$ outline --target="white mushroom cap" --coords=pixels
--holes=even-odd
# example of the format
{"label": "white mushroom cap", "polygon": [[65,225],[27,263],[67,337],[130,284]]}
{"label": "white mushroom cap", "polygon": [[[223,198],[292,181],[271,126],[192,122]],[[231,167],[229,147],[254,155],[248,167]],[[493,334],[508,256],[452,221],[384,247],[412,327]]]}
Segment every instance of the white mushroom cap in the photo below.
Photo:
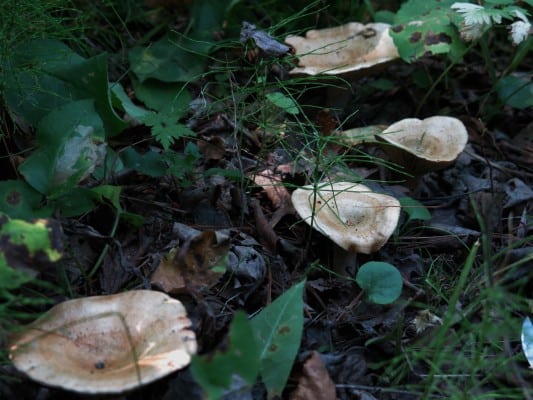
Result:
{"label": "white mushroom cap", "polygon": [[432,170],[444,167],[453,162],[464,149],[468,140],[468,133],[463,123],[456,118],[444,116],[433,116],[423,120],[412,118],[403,119],[391,125],[381,133],[375,136],[393,145],[390,149],[393,161],[405,166],[412,172]]}
{"label": "white mushroom cap", "polygon": [[119,393],[153,381],[188,365],[197,347],[195,333],[189,329],[191,322],[187,317],[185,308],[180,302],[160,292],[145,290],[138,290],[113,295],[89,297],[66,301],[55,306],[27,327],[10,345],[10,357],[16,368],[26,373],[33,379],[45,384],[85,393]]}
{"label": "white mushroom cap", "polygon": [[290,71],[291,74],[303,73],[310,75],[315,75],[320,73],[337,75],[366,68],[398,58],[399,54],[389,34],[390,24],[376,23],[364,24],[353,22],[338,27],[308,31],[305,37],[295,36],[288,36],[284,42],[293,46],[298,57],[300,66]]}
{"label": "white mushroom cap", "polygon": [[348,182],[331,183],[320,184],[315,196],[314,186],[309,185],[295,190],[292,195],[292,202],[295,209],[303,220],[347,251],[368,254],[379,250],[386,242],[395,230],[399,219],[400,209],[400,204],[398,200],[390,196],[373,192],[365,185]]}

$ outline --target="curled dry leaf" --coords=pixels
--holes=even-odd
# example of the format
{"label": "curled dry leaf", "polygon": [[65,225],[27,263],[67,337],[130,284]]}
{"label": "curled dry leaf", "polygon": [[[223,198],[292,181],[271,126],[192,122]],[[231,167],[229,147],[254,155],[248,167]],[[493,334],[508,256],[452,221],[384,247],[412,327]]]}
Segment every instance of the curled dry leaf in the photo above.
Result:
{"label": "curled dry leaf", "polygon": [[274,172],[269,169],[263,171],[258,173],[254,177],[254,182],[264,190],[267,196],[271,202],[273,207],[277,209],[285,204],[290,203],[291,196],[287,190],[282,184],[280,177],[276,176]]}
{"label": "curled dry leaf", "polygon": [[200,152],[206,159],[215,160],[220,160],[224,158],[225,154],[225,143],[223,139],[219,136],[212,136],[198,141],[198,147]]}
{"label": "curled dry leaf", "polygon": [[195,334],[190,328],[191,323],[182,304],[160,292],[140,290],[105,296],[97,296],[71,300],[58,304],[18,334],[10,345],[10,358],[17,369],[26,373],[33,379],[46,384],[83,393],[119,393],[153,381],[188,365],[197,348]]}
{"label": "curled dry leaf", "polygon": [[392,161],[404,166],[408,172],[415,174],[422,173],[446,167],[454,161],[466,146],[468,139],[468,133],[463,123],[456,118],[444,116],[433,116],[423,120],[412,118],[403,119],[391,125],[381,133],[376,135],[380,139],[392,145],[386,148],[390,155]]}
{"label": "curled dry leaf", "polygon": [[249,40],[253,40],[258,48],[267,56],[276,57],[282,56],[286,54],[290,51],[290,47],[277,41],[267,33],[256,28],[256,26],[243,20],[240,35],[240,41],[244,44]]}
{"label": "curled dry leaf", "polygon": [[299,66],[291,70],[291,75],[300,73],[314,75],[322,73],[335,75],[368,68],[398,58],[399,54],[389,34],[390,25],[382,23],[361,24],[356,22],[352,22],[341,26],[319,30],[311,30],[307,32],[305,37],[295,36],[286,37],[285,42],[293,47],[299,60]]}
{"label": "curled dry leaf", "polygon": [[313,185],[305,186],[294,191],[292,195],[292,202],[295,209],[302,219],[344,249],[351,252],[368,254],[377,251],[385,244],[396,228],[400,212],[400,204],[398,200],[390,196],[373,192],[367,187],[363,185],[349,182],[340,182],[332,183],[328,182],[320,185],[315,192]]}
{"label": "curled dry leaf", "polygon": [[303,366],[302,376],[299,378],[297,388],[290,397],[291,400],[336,400],[336,391],[334,382],[332,381],[324,364],[318,352],[313,351],[310,356],[305,362]]}
{"label": "curled dry leaf", "polygon": [[222,266],[229,249],[229,241],[227,237],[217,236],[216,231],[206,231],[188,238],[180,249],[171,250],[161,262],[151,278],[151,283],[168,293],[176,294],[188,292],[197,292],[205,288],[209,288],[215,284],[225,271],[214,270],[213,267]]}

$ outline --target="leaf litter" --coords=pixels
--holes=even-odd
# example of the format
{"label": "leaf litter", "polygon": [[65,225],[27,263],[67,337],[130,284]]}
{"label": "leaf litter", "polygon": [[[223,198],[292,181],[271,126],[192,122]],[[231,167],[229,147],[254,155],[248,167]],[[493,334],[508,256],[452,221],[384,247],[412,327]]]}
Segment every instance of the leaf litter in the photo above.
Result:
{"label": "leaf litter", "polygon": [[[409,219],[407,215],[392,239],[374,255],[365,255],[351,266],[355,271],[367,261],[385,261],[397,266],[406,282],[400,300],[392,305],[373,304],[364,299],[347,311],[352,300],[362,292],[355,282],[330,272],[335,269],[333,246],[323,235],[310,229],[296,214],[289,199],[295,188],[307,184],[312,171],[324,172],[302,150],[302,137],[288,138],[294,144],[285,148],[274,134],[249,121],[237,121],[225,107],[192,109],[186,127],[196,132],[197,138],[181,137],[161,144],[182,151],[189,140],[196,142],[201,156],[188,171],[188,184],[164,173],[165,164],[160,165],[161,175],[141,173],[132,168],[120,177],[123,208],[144,218],[143,229],[136,230],[124,220],[113,229],[113,208],[105,205],[87,214],[78,225],[65,217],[60,220],[67,232],[66,246],[70,256],[62,259],[76,296],[116,293],[144,288],[161,290],[184,301],[205,362],[224,354],[239,356],[232,324],[246,326],[246,318],[234,319],[238,309],[247,312],[251,327],[262,348],[260,379],[254,384],[230,375],[231,388],[245,392],[250,399],[280,393],[285,398],[370,398],[418,398],[418,392],[403,389],[405,385],[422,383],[429,367],[418,360],[396,378],[392,360],[408,346],[427,340],[441,326],[446,310],[444,302],[438,302],[430,309],[420,310],[414,301],[431,301],[431,288],[423,283],[431,277],[433,261],[443,260],[443,273],[434,277],[445,282],[465,261],[469,248],[484,234],[478,222],[479,215],[496,248],[513,247],[509,260],[500,260],[494,275],[506,283],[518,277],[530,277],[530,263],[519,263],[531,255],[531,235],[532,179],[529,135],[512,136],[510,126],[527,130],[521,111],[506,110],[507,116],[489,127],[479,126],[463,103],[480,101],[468,93],[470,81],[461,75],[452,77],[464,101],[459,107],[450,93],[427,105],[424,115],[436,115],[446,106],[458,111],[468,130],[469,145],[454,163],[443,170],[424,174],[408,184],[396,183],[408,195],[430,210],[431,220]],[[395,113],[406,108],[403,118],[414,114],[417,105],[401,76],[414,67],[392,65],[382,73],[395,84],[395,93],[362,94],[370,77],[352,83],[362,106],[358,116],[346,116],[347,128],[376,125],[388,126],[398,119]],[[251,40],[268,57],[290,57],[289,47],[248,23],[243,23],[240,40]],[[192,395],[197,384],[185,370],[169,377],[163,390],[149,385],[144,393],[166,398]],[[391,169],[350,158],[342,163],[370,180],[398,181],[410,166]],[[352,155],[361,152],[387,157],[374,143],[363,143],[361,149],[331,146],[331,155]],[[31,398],[37,393],[46,396],[44,387],[23,388],[17,384],[6,390],[7,398]],[[268,111],[284,122],[292,122],[293,113],[278,106]],[[262,100],[243,97],[252,112],[268,99],[267,95]],[[232,85],[249,80],[247,69],[242,68]],[[325,131],[317,121],[316,129],[325,138],[338,128],[336,124]],[[145,138],[150,135],[147,127],[128,128]],[[145,155],[153,144],[137,146]],[[518,264],[511,272],[504,261]],[[327,100],[326,88],[322,88],[319,97]],[[439,68],[428,59],[428,69]],[[291,331],[292,339],[287,341],[283,334]],[[157,121],[163,129],[167,123],[161,118]],[[216,97],[206,89],[202,96]],[[402,388],[386,390],[391,383]],[[450,337],[456,338],[455,326]],[[135,393],[123,395],[134,399]],[[274,79],[270,69],[267,78]],[[319,103],[324,110],[329,104]]]}

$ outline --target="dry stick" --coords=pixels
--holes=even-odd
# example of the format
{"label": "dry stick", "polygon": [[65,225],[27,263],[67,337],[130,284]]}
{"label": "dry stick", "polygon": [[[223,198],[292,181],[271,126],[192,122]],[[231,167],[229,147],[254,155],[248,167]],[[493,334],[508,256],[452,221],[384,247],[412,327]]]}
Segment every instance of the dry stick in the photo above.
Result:
{"label": "dry stick", "polygon": [[260,237],[260,241],[264,244],[267,249],[273,253],[277,253],[277,247],[278,237],[274,230],[266,218],[257,199],[253,198],[250,200],[250,204],[254,212],[254,217],[256,222],[256,226],[258,233]]}

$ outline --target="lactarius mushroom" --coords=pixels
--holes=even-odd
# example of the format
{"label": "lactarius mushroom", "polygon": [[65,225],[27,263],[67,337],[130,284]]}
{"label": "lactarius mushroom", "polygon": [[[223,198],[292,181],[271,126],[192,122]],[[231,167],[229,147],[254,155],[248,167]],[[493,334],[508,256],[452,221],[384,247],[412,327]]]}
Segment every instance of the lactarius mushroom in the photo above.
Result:
{"label": "lactarius mushroom", "polygon": [[463,123],[456,118],[444,116],[434,116],[422,120],[414,118],[403,119],[391,125],[382,132],[375,136],[391,145],[385,148],[393,161],[405,167],[407,171],[414,175],[443,168],[452,163],[464,149],[468,140],[468,133]]}
{"label": "lactarius mushroom", "polygon": [[368,68],[398,58],[399,54],[389,34],[390,25],[382,23],[361,24],[356,22],[352,22],[337,27],[318,30],[311,30],[307,32],[305,37],[295,36],[288,36],[284,41],[295,49],[295,54],[299,59],[299,66],[291,70],[290,74],[306,74],[310,75],[323,74],[331,74],[336,75]]}
{"label": "lactarius mushroom", "polygon": [[35,380],[45,384],[85,393],[119,393],[153,381],[188,365],[197,347],[195,335],[190,329],[190,321],[187,317],[185,308],[180,302],[162,293],[148,290],[140,290],[105,296],[89,297],[66,301],[55,306],[23,330],[12,342],[10,348],[10,358],[15,366]]}
{"label": "lactarius mushroom", "polygon": [[365,185],[348,182],[329,183],[322,183],[317,189],[312,185],[305,186],[295,190],[291,197],[294,208],[303,220],[348,252],[369,254],[378,250],[385,244],[396,228],[400,212],[400,204],[398,200],[390,196],[373,192]]}

